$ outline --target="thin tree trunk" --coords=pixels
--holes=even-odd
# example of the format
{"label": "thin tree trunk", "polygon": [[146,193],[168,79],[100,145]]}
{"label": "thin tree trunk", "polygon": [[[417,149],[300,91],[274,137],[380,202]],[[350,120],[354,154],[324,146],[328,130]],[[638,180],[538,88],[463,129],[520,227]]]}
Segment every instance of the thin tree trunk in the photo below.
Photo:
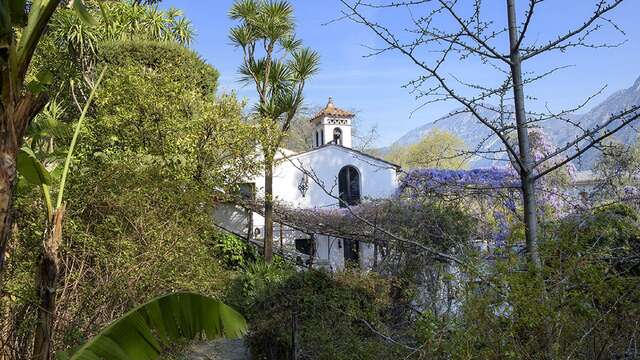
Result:
{"label": "thin tree trunk", "polygon": [[537,218],[536,203],[535,182],[533,176],[533,162],[527,125],[524,97],[524,93],[522,77],[521,56],[518,41],[518,35],[517,22],[515,8],[515,0],[507,0],[508,20],[510,47],[511,73],[512,77],[515,107],[515,112],[520,160],[522,165],[520,171],[520,177],[522,185],[523,197],[525,231],[526,245],[528,257],[530,262],[536,270],[541,270],[541,262],[538,249],[537,228]]}
{"label": "thin tree trunk", "polygon": [[264,259],[266,263],[271,263],[273,255],[273,156],[270,154],[265,154],[265,187],[264,210],[265,227],[264,228]]}
{"label": "thin tree trunk", "polygon": [[2,282],[2,276],[5,265],[6,255],[11,237],[12,221],[12,212],[13,190],[16,178],[16,157],[23,140],[23,136],[32,119],[39,113],[48,101],[47,95],[43,93],[37,95],[27,92],[16,101],[10,92],[11,86],[4,80],[2,86],[2,102],[0,112],[0,282]]}
{"label": "thin tree trunk", "polygon": [[[16,174],[15,155],[5,150],[0,155],[0,284],[3,284],[2,279],[2,272],[8,250],[9,241],[11,237],[12,217],[13,186]],[[10,347],[9,343],[10,339],[10,306],[6,302],[3,307],[4,327],[2,333],[0,356],[1,360],[10,358]]]}
{"label": "thin tree trunk", "polygon": [[10,238],[11,238],[12,216],[11,212],[13,196],[13,187],[16,175],[16,155],[11,151],[2,151],[0,154],[0,280],[4,266]]}
{"label": "thin tree trunk", "polygon": [[[542,276],[542,263],[539,255],[537,230],[538,225],[535,184],[533,166],[533,159],[528,131],[524,100],[524,93],[522,77],[522,64],[519,47],[516,13],[515,0],[506,0],[507,2],[510,48],[511,71],[513,82],[514,99],[516,110],[516,122],[518,139],[519,153],[522,166],[520,170],[520,176],[523,195],[523,202],[526,246],[529,263],[533,268],[541,290],[541,296],[540,300],[543,304],[547,301],[547,297],[544,280]],[[552,345],[554,341],[553,320],[549,318],[542,324],[545,335],[542,339],[542,352],[545,359],[553,358]]]}
{"label": "thin tree trunk", "polygon": [[298,313],[297,302],[293,307],[291,322],[292,320],[291,326],[292,324],[291,333],[291,360],[298,360],[299,345],[297,340],[298,338]]}
{"label": "thin tree trunk", "polygon": [[4,111],[0,115],[1,122],[0,127],[0,224],[0,281],[4,266],[9,243],[11,237],[12,219],[12,213],[13,189],[16,177],[16,158],[18,146],[15,139],[14,134],[15,130],[12,125],[14,121],[15,104],[10,99],[3,102],[2,107]]}
{"label": "thin tree trunk", "polygon": [[57,283],[59,272],[59,263],[58,252],[62,238],[62,223],[65,211],[64,203],[60,208],[56,209],[46,231],[43,243],[43,252],[39,267],[39,275],[37,288],[40,301],[40,305],[38,309],[38,319],[36,327],[32,360],[49,360],[52,348],[52,338],[53,334],[54,318],[56,307],[56,297]]}

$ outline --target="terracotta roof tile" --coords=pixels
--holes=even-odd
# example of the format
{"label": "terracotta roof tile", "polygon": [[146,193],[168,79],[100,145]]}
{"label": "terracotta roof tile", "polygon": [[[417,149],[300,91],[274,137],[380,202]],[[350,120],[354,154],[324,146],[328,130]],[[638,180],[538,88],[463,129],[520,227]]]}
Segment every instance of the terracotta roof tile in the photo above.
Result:
{"label": "terracotta roof tile", "polygon": [[351,112],[344,110],[338,108],[334,105],[331,97],[330,96],[328,102],[324,109],[320,110],[316,115],[312,117],[310,121],[313,121],[319,118],[325,117],[346,118],[351,118],[355,116],[355,114]]}

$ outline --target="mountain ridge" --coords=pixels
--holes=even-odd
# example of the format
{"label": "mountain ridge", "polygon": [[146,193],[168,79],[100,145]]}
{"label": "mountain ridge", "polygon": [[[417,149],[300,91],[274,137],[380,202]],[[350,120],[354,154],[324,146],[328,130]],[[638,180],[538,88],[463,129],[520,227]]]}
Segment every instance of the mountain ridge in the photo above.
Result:
{"label": "mountain ridge", "polygon": [[[451,132],[465,141],[469,148],[474,149],[478,147],[484,139],[490,138],[480,149],[493,151],[500,148],[499,139],[485,126],[477,121],[470,113],[459,113],[455,109],[452,115],[446,115],[408,131],[389,146],[383,149],[387,151],[395,146],[406,146],[416,143],[430,131],[436,129]],[[607,119],[609,115],[620,111],[627,107],[640,105],[640,76],[630,87],[616,91],[584,113],[572,114],[567,115],[571,121],[578,122],[585,128],[592,128],[600,124]],[[542,127],[556,145],[562,145],[571,141],[580,132],[577,128],[557,119],[550,119],[541,124]],[[628,126],[612,136],[617,140],[626,143],[633,143],[637,137],[637,133],[633,126]],[[579,168],[588,169],[592,167],[597,159],[599,153],[594,149],[586,152],[576,164]],[[472,167],[487,167],[495,165],[495,161],[484,159],[475,159],[472,163]],[[487,109],[481,109],[480,115],[492,119],[498,117],[496,113]]]}

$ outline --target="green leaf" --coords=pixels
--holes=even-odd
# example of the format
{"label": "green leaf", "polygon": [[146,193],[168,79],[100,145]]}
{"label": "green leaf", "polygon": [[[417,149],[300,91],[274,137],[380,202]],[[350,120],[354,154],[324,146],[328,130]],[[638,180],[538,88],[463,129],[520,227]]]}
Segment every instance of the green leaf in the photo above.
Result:
{"label": "green leaf", "polygon": [[39,94],[44,92],[47,90],[45,86],[37,80],[34,80],[29,82],[26,86],[27,89],[33,94]]}
{"label": "green leaf", "polygon": [[26,18],[25,11],[25,0],[4,0],[0,2],[0,34],[5,35],[11,32],[14,26],[21,27],[25,25]]}
{"label": "green leaf", "polygon": [[72,7],[75,11],[79,18],[85,23],[89,25],[93,26],[97,25],[97,21],[95,19],[90,13],[82,1],[83,0],[72,0]]}
{"label": "green leaf", "polygon": [[53,75],[50,71],[46,70],[42,70],[36,75],[37,81],[44,85],[51,85],[53,80]]}
{"label": "green leaf", "polygon": [[101,359],[137,359],[141,360],[152,359],[157,359],[162,350],[162,346],[170,345],[171,341],[185,338],[192,339],[202,336],[211,339],[220,337],[235,338],[243,335],[247,330],[246,320],[233,309],[219,301],[202,295],[186,292],[180,292],[161,296],[135,308],[111,324],[78,350],[70,360]]}
{"label": "green leaf", "polygon": [[49,173],[30,148],[25,146],[20,149],[17,156],[17,168],[19,173],[30,183],[34,185],[51,185],[51,177]]}
{"label": "green leaf", "polygon": [[20,70],[26,72],[26,68],[29,64],[30,60],[51,16],[60,2],[60,0],[32,0],[27,22],[25,27],[22,31],[18,45],[16,49],[14,64],[15,70]]}

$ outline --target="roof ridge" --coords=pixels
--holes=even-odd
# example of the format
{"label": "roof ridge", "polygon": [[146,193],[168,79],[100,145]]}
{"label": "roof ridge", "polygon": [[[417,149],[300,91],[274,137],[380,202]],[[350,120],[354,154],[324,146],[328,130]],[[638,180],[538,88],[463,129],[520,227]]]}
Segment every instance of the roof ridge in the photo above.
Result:
{"label": "roof ridge", "polygon": [[380,157],[369,154],[363,151],[347,147],[330,142],[322,145],[318,147],[308,150],[296,153],[296,154],[285,157],[288,158],[292,158],[296,157],[320,150],[326,148],[333,146],[342,151],[351,152],[359,154],[367,157],[387,164],[395,168],[399,169],[403,168],[401,166],[392,162],[386,160]]}

